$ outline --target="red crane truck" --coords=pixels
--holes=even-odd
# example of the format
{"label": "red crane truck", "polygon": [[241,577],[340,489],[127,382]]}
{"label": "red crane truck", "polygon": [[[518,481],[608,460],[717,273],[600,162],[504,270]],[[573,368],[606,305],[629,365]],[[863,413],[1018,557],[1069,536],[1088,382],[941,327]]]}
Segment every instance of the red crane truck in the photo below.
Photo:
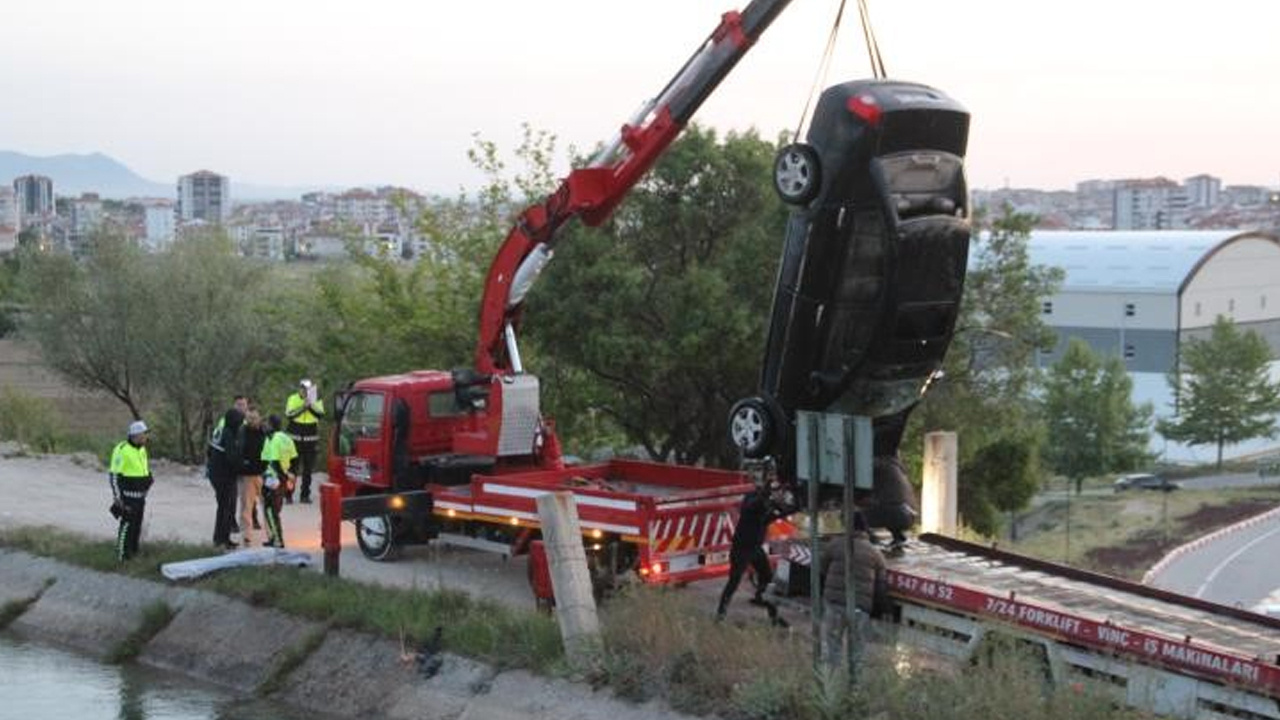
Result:
{"label": "red crane truck", "polygon": [[573,170],[549,196],[521,213],[493,260],[484,287],[473,368],[454,372],[423,371],[359,380],[339,395],[329,458],[330,480],[343,488],[342,519],[356,520],[358,543],[365,555],[377,561],[391,557],[399,545],[439,540],[512,554],[521,553],[539,532],[534,498],[552,490],[575,492],[589,558],[597,576],[633,570],[648,582],[682,582],[723,574],[738,502],[751,485],[744,473],[630,461],[566,468],[552,422],[540,413],[538,379],[523,368],[516,339],[525,295],[552,254],[557,231],[574,218],[592,227],[603,222],[681,132],[695,112],[791,0],[753,0],[741,11],[730,11],[656,98],[648,102],[586,166]]}

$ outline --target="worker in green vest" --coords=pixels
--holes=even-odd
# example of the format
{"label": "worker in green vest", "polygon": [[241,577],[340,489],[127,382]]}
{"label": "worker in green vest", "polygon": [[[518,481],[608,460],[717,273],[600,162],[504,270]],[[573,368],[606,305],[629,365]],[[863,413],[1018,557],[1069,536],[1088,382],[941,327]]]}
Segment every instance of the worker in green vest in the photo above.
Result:
{"label": "worker in green vest", "polygon": [[283,422],[279,415],[272,415],[268,418],[266,442],[263,447],[261,457],[266,466],[264,473],[263,496],[263,506],[269,536],[264,545],[279,548],[285,547],[280,513],[283,499],[291,490],[295,481],[288,470],[297,454],[292,438],[282,430]]}
{"label": "worker in green vest", "polygon": [[[316,385],[310,379],[303,379],[297,392],[288,397],[285,416],[289,421],[288,433],[295,443],[298,454],[298,467],[293,471],[301,479],[300,502],[310,504],[312,476],[316,459],[319,436],[319,420],[325,416],[323,402],[319,399]],[[285,496],[288,501],[292,501],[292,493]]]}
{"label": "worker in green vest", "polygon": [[148,439],[148,426],[140,420],[130,424],[127,439],[116,446],[113,451],[110,464],[109,474],[113,498],[111,514],[119,520],[117,539],[117,559],[122,562],[137,554],[147,495],[153,481],[149,467],[149,459],[146,447]]}

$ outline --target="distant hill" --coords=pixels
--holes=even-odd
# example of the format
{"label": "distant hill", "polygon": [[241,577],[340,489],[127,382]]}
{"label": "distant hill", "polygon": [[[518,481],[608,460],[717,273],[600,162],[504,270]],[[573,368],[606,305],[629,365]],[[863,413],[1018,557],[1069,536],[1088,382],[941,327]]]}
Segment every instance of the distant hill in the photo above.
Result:
{"label": "distant hill", "polygon": [[55,194],[61,196],[77,196],[85,192],[95,192],[104,198],[121,199],[132,197],[171,197],[175,195],[176,177],[174,183],[155,182],[140,176],[121,163],[101,153],[86,154],[69,154],[41,157],[0,150],[0,180],[11,182],[13,178],[27,174],[45,175],[53,180]]}
{"label": "distant hill", "polygon": [[[59,196],[77,196],[86,192],[94,192],[104,198],[123,199],[134,197],[176,198],[177,177],[170,182],[158,182],[142,177],[120,162],[102,153],[82,154],[66,154],[42,157],[0,150],[0,182],[8,184],[16,177],[28,174],[46,175],[53,180],[54,193]],[[296,199],[302,194],[311,190],[331,188],[311,187],[284,187],[264,186],[238,182],[231,177],[231,194],[233,201]],[[193,172],[203,168],[192,168]]]}

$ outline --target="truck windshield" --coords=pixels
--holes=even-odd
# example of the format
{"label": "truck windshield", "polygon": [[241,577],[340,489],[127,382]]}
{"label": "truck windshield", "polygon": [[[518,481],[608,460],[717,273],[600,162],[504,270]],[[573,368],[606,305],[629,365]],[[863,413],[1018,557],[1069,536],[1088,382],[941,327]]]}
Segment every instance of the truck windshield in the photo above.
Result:
{"label": "truck windshield", "polygon": [[384,402],[384,395],[380,393],[356,392],[349,396],[343,410],[339,428],[338,446],[337,451],[339,455],[349,455],[354,451],[356,439],[376,439],[381,437]]}

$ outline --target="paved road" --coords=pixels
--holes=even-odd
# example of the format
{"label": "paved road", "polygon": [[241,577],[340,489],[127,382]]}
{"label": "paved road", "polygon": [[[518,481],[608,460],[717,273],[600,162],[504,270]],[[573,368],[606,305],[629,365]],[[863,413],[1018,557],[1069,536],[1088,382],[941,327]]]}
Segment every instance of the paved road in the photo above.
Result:
{"label": "paved road", "polygon": [[1256,608],[1274,593],[1280,593],[1280,566],[1276,563],[1280,555],[1280,513],[1273,513],[1266,521],[1258,522],[1225,534],[1214,541],[1178,556],[1152,581],[1156,586],[1219,603],[1247,608]]}

